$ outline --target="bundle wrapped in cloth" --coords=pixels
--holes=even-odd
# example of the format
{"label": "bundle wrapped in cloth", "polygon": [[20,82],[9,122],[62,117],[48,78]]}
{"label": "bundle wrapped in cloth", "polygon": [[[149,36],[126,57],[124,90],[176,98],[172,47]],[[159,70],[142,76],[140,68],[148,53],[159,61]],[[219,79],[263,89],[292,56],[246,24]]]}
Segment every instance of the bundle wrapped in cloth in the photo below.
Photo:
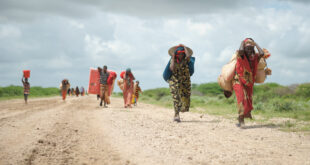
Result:
{"label": "bundle wrapped in cloth", "polygon": [[220,76],[218,78],[218,83],[223,90],[232,92],[233,88],[232,87],[232,81],[235,74],[235,69],[237,61],[237,52],[238,54],[237,50],[236,52],[232,57],[230,61],[222,67],[222,71]]}
{"label": "bundle wrapped in cloth", "polygon": [[266,79],[267,75],[271,75],[272,73],[271,69],[267,67],[267,64],[266,59],[270,57],[271,55],[268,50],[264,48],[263,51],[264,51],[264,55],[260,60],[257,67],[257,71],[255,79],[255,83],[264,83]]}
{"label": "bundle wrapped in cloth", "polygon": [[218,78],[218,83],[223,90],[232,92],[233,88],[232,85],[232,81],[226,81],[222,75],[221,74]]}
{"label": "bundle wrapped in cloth", "polygon": [[221,74],[224,80],[227,81],[231,81],[233,78],[235,73],[235,69],[237,61],[237,51],[232,57],[230,61],[222,67],[222,71]]}
{"label": "bundle wrapped in cloth", "polygon": [[117,84],[122,91],[123,91],[124,87],[124,80],[123,79],[119,79],[118,81],[117,79]]}
{"label": "bundle wrapped in cloth", "polygon": [[[238,51],[236,51],[236,52],[232,57],[230,61],[222,67],[222,71],[219,77],[218,78],[218,83],[223,90],[226,91],[232,92],[233,88],[232,85],[232,81],[235,75],[235,71],[237,60]],[[255,79],[255,83],[264,83],[267,75],[271,75],[272,72],[270,68],[267,67],[267,64],[266,59],[270,57],[270,54],[268,50],[267,49],[263,49],[264,53],[264,55],[260,60],[258,64],[257,71]]]}

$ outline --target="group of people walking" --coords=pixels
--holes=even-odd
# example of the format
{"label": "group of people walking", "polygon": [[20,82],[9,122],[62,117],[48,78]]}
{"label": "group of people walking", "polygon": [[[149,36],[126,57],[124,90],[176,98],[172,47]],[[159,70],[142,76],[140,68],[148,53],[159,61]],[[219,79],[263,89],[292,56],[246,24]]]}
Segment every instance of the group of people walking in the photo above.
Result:
{"label": "group of people walking", "polygon": [[[244,118],[252,118],[251,112],[253,108],[252,98],[253,94],[253,88],[257,74],[257,69],[261,58],[266,58],[266,54],[256,42],[251,38],[247,38],[241,42],[241,45],[236,54],[236,62],[233,69],[232,82],[232,90],[230,91],[225,89],[223,90],[225,97],[229,98],[234,90],[237,99],[238,115],[239,113],[238,119],[240,127],[244,127]],[[191,85],[191,76],[194,72],[194,64],[195,58],[192,57],[193,51],[188,47],[181,44],[168,49],[168,53],[171,57],[171,58],[164,72],[164,78],[169,84],[170,92],[173,98],[174,112],[174,116],[173,121],[180,122],[180,112],[188,112],[190,107]],[[142,91],[139,85],[139,81],[134,82],[135,78],[130,68],[120,73],[121,79],[117,82],[123,93],[124,104],[124,108],[132,108],[132,104],[136,105],[139,99],[139,95]],[[98,67],[98,70],[100,78],[100,90],[99,94],[100,102],[100,106],[107,107],[107,105],[111,103],[110,96],[114,87],[115,80],[117,76],[115,72],[108,71],[106,64],[103,68]],[[80,92],[78,87],[74,90],[72,87],[70,90],[70,82],[65,78],[61,83],[60,88],[62,92],[62,97],[65,101],[67,92],[71,96],[74,92],[77,97],[81,93],[83,96],[85,92],[83,87]],[[27,99],[30,91],[30,84],[27,78],[23,78],[22,81],[24,88],[24,93],[25,103],[27,103]],[[258,53],[254,52],[256,47]]]}
{"label": "group of people walking", "polygon": [[[233,91],[223,90],[224,94],[227,98],[231,96],[234,90],[237,99],[238,115],[239,126],[242,127],[244,126],[244,118],[252,118],[251,112],[253,109],[252,99],[253,93],[253,88],[257,74],[258,65],[261,59],[262,58],[266,58],[266,54],[256,42],[251,38],[247,38],[242,41],[239,49],[236,54],[236,62],[233,69],[232,82]],[[175,114],[173,120],[180,123],[180,112],[185,112],[189,111],[190,104],[191,88],[191,70],[193,70],[191,63],[191,58],[193,51],[189,48],[181,44],[169,49],[168,53],[170,54],[171,58],[164,73],[164,78],[166,81],[165,77],[168,73],[169,77],[167,81],[169,84],[170,90],[173,100]],[[255,47],[258,51],[258,53],[255,52]],[[172,72],[169,75],[168,72]],[[270,68],[268,71],[271,72]]]}
{"label": "group of people walking", "polygon": [[86,91],[85,91],[84,87],[79,88],[77,85],[76,88],[70,88],[70,84],[68,79],[63,79],[65,80],[62,80],[59,87],[61,92],[62,99],[65,100],[67,95],[72,96],[77,96],[75,97],[83,96],[88,92]]}
{"label": "group of people walking", "polygon": [[[137,105],[137,104],[139,97],[139,93],[143,93],[139,85],[139,81],[134,82],[135,78],[129,67],[126,71],[122,71],[120,74],[121,79],[118,82],[118,84],[123,93],[124,104],[124,108],[132,108],[132,104]],[[105,65],[102,70],[99,66],[98,70],[100,77],[100,105],[101,107],[103,102],[103,107],[107,108],[108,106],[107,105],[111,103],[110,96],[113,90],[115,81],[117,75],[116,73],[112,71],[108,71],[108,69],[106,65]]]}

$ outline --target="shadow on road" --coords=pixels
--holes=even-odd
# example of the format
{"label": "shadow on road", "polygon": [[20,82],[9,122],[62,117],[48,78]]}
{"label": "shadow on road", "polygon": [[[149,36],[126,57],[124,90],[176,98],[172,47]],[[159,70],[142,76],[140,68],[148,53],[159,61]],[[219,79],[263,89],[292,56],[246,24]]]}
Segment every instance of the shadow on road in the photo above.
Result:
{"label": "shadow on road", "polygon": [[280,126],[281,125],[269,124],[258,124],[260,125],[255,125],[245,126],[241,129],[249,129],[264,128],[279,128]]}
{"label": "shadow on road", "polygon": [[213,120],[209,121],[203,120],[197,120],[183,121],[182,119],[181,124],[182,122],[185,123],[218,123],[222,121],[220,120]]}

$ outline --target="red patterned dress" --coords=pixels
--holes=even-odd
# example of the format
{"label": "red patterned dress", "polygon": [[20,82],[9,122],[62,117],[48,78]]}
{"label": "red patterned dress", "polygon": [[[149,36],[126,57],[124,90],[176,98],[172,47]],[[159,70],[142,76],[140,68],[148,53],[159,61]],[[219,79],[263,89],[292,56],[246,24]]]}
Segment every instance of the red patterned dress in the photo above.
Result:
{"label": "red patterned dress", "polygon": [[244,115],[244,117],[249,117],[250,113],[253,108],[252,102],[253,88],[255,81],[258,63],[260,58],[258,54],[255,54],[251,56],[249,56],[249,60],[245,55],[240,55],[240,52],[237,58],[236,69],[236,73],[233,82],[233,89],[234,89],[237,100],[238,108],[239,112],[239,116]]}

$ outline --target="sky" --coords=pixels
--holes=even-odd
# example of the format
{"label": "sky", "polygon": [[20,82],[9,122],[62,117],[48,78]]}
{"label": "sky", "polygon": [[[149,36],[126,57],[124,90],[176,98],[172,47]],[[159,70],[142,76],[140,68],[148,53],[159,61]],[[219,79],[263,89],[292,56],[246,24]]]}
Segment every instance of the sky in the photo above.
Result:
{"label": "sky", "polygon": [[191,77],[192,83],[216,82],[223,65],[227,63],[240,45],[242,40],[247,37],[253,38],[261,48],[266,48],[271,53],[271,57],[267,60],[268,66],[273,71],[272,76],[267,77],[266,82],[275,82],[283,85],[310,82],[310,18],[310,1],[306,0],[194,0],[130,0],[112,0],[29,0],[25,1],[15,0],[0,0],[0,86],[21,85],[22,70],[27,69],[31,70],[30,86],[58,87],[62,79],[68,78],[72,86],[88,86],[90,68],[107,65],[109,69],[119,73],[127,68],[130,68],[143,89],[148,89],[169,86],[162,78],[163,71],[169,60],[168,49],[181,43],[191,48],[196,59],[194,75]]}

